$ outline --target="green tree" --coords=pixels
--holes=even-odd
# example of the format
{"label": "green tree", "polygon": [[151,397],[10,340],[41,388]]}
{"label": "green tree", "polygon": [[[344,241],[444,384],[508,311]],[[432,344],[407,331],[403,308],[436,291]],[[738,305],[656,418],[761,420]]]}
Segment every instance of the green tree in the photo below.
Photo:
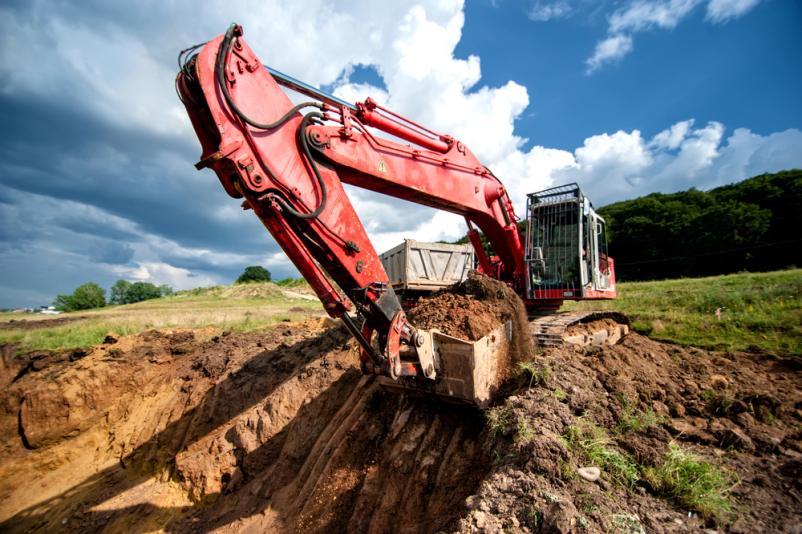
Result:
{"label": "green tree", "polygon": [[158,287],[161,297],[170,296],[174,294],[173,287],[172,289],[169,285],[163,284],[159,286]]}
{"label": "green tree", "polygon": [[70,295],[58,295],[54,301],[54,306],[58,309],[64,311],[73,311],[97,308],[105,306],[105,290],[95,283],[87,283],[80,286]]}
{"label": "green tree", "polygon": [[244,271],[237,279],[235,283],[238,284],[253,282],[267,282],[271,281],[271,274],[266,268],[259,266],[247,266]]}
{"label": "green tree", "polygon": [[162,295],[160,288],[152,283],[146,282],[133,282],[126,292],[126,303],[134,303],[161,297]]}
{"label": "green tree", "polygon": [[111,288],[110,304],[128,304],[161,297],[174,294],[172,288],[167,285],[162,285],[158,286],[148,282],[131,282],[124,280],[118,280]]}
{"label": "green tree", "polygon": [[127,304],[127,293],[131,285],[129,281],[120,279],[111,287],[109,303],[112,304]]}

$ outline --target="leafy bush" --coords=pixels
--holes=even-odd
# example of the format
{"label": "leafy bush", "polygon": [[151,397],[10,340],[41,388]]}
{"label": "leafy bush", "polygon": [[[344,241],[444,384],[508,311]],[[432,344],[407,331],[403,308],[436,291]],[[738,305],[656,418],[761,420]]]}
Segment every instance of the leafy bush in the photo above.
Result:
{"label": "leafy bush", "polygon": [[56,308],[63,311],[73,311],[97,308],[105,306],[105,290],[95,283],[87,283],[80,286],[70,295],[58,295],[53,303]]}
{"label": "leafy bush", "polygon": [[172,288],[166,285],[157,286],[148,282],[136,282],[132,283],[125,280],[119,280],[111,287],[110,304],[127,304],[139,302],[146,300],[168,296],[173,294]]}
{"label": "leafy bush", "polygon": [[266,268],[259,266],[248,266],[235,282],[237,284],[253,282],[271,282],[271,273]]}

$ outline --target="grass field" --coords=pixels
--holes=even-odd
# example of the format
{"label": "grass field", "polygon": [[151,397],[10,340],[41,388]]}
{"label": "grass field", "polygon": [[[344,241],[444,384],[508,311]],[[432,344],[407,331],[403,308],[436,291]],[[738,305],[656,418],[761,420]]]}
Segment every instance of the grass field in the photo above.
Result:
{"label": "grass field", "polygon": [[[629,315],[635,329],[656,339],[709,348],[748,350],[755,347],[781,355],[802,356],[802,268],[768,273],[745,273],[716,277],[619,284],[619,298],[614,301],[566,303],[565,309],[613,309]],[[250,284],[228,287],[201,288],[180,292],[174,296],[125,306],[113,306],[89,312],[79,312],[54,316],[31,314],[0,314],[0,344],[15,343],[19,351],[79,347],[100,343],[107,332],[125,335],[153,328],[192,328],[213,327],[220,330],[253,330],[283,321],[300,319],[312,313],[322,313],[322,307],[304,283],[288,284]],[[77,319],[65,324],[42,328],[17,328],[4,324],[11,320],[40,321],[55,318]],[[716,317],[716,308],[721,308],[721,318]]]}
{"label": "grass field", "polygon": [[[301,286],[295,286],[289,291],[268,283],[223,287],[201,288],[180,292],[173,296],[122,306],[109,306],[98,310],[50,315],[9,313],[0,314],[0,344],[17,343],[19,351],[83,347],[100,343],[108,332],[127,335],[154,328],[196,328],[213,327],[218,330],[244,331],[257,329],[286,320],[299,320],[312,314],[323,314],[322,305]],[[27,324],[15,329],[8,321],[41,321],[62,319],[69,321],[52,327],[32,328]]]}
{"label": "grass field", "polygon": [[[713,277],[646,282],[619,283],[619,298],[614,301],[567,303],[565,309],[605,309],[621,311],[631,318],[635,329],[655,339],[702,347],[732,350],[748,350],[755,347],[782,355],[802,356],[802,268],[764,273],[743,273]],[[721,308],[720,320],[716,315],[717,308]]]}

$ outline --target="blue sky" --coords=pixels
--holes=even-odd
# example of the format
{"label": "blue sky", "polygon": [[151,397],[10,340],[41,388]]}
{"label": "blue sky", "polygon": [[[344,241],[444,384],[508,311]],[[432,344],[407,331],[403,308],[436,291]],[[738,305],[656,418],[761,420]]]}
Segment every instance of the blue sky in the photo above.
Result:
{"label": "blue sky", "polygon": [[[0,307],[48,304],[57,293],[69,292],[82,282],[95,281],[107,288],[119,278],[166,283],[178,288],[230,282],[248,265],[265,264],[277,278],[297,275],[287,259],[252,215],[244,212],[223,191],[213,173],[194,171],[200,147],[173,89],[177,51],[220,34],[231,20],[244,24],[247,40],[264,62],[352,101],[371,96],[424,125],[459,137],[502,179],[520,209],[526,194],[560,182],[578,181],[599,205],[652,192],[714,187],[764,172],[802,166],[802,31],[802,3],[795,0],[628,0],[485,1],[433,0],[385,3],[367,1],[223,2],[106,3],[99,0],[71,4],[43,0],[0,5],[0,264]],[[458,238],[465,230],[460,218],[350,188],[352,200],[379,251],[407,237],[429,240]]]}
{"label": "blue sky", "polygon": [[649,138],[673,123],[693,117],[701,124],[716,120],[732,127],[742,126],[762,135],[802,125],[802,31],[802,2],[787,0],[762,1],[741,16],[715,25],[706,19],[705,3],[700,3],[672,29],[644,31],[634,36],[634,51],[587,76],[585,63],[597,42],[607,36],[609,16],[615,6],[626,7],[627,3],[582,2],[566,3],[577,7],[575,12],[547,21],[534,21],[526,16],[536,3],[498,1],[495,8],[489,1],[469,2],[466,7],[466,22],[456,54],[462,57],[478,52],[482,59],[482,80],[489,85],[498,85],[512,79],[528,87],[531,105],[515,128],[532,142],[572,151],[586,138],[600,132],[638,129]]}

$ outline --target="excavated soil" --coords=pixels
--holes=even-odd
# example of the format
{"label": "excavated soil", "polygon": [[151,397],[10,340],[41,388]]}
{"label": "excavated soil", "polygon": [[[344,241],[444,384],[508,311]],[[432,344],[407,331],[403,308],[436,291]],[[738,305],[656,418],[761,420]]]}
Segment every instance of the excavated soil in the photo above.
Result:
{"label": "excavated soil", "polygon": [[[355,345],[340,327],[311,320],[258,332],[212,335],[206,332],[154,331],[117,339],[87,350],[14,357],[5,350],[0,415],[0,530],[12,532],[151,532],[583,532],[696,532],[703,528],[733,532],[798,532],[802,525],[802,387],[799,363],[764,354],[711,352],[659,343],[633,333],[614,347],[580,349],[562,346],[533,356],[539,379],[518,375],[510,385],[513,395],[499,401],[493,413],[505,415],[492,426],[481,411],[385,391],[358,371]],[[591,421],[610,434],[609,447],[628,454],[644,466],[657,465],[670,444],[678,444],[731,474],[733,511],[717,520],[700,517],[642,480],[629,487],[616,484],[605,470],[594,483],[575,475],[588,461],[564,438],[573,426]],[[656,413],[658,422],[637,431],[620,431],[621,421],[635,409]],[[455,308],[501,319],[507,313],[474,305]]]}
{"label": "excavated soil", "polygon": [[509,323],[513,329],[509,345],[504,353],[498,355],[498,380],[502,382],[507,380],[514,370],[514,364],[529,359],[534,352],[534,345],[530,334],[525,306],[515,292],[507,284],[472,270],[466,280],[447,289],[439,291],[428,297],[422,297],[408,313],[411,323],[419,329],[437,329],[446,334],[463,339],[475,341],[487,335],[502,324]]}

